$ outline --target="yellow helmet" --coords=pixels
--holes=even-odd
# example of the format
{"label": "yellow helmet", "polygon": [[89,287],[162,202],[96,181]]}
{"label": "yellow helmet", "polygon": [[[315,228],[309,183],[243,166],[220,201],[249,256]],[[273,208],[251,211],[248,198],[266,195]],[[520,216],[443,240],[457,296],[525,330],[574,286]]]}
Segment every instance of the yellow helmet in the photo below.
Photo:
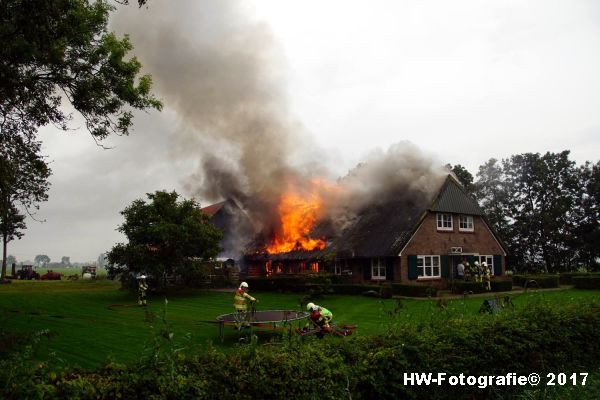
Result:
{"label": "yellow helmet", "polygon": [[312,303],[308,303],[306,307],[307,311],[311,311],[317,309],[317,307],[314,303],[310,302]]}

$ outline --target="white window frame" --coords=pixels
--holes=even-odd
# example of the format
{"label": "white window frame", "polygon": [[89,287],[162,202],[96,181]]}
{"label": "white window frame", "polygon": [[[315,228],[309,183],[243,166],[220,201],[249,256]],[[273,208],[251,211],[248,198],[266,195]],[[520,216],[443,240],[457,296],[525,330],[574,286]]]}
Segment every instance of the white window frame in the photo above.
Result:
{"label": "white window frame", "polygon": [[[430,279],[441,278],[441,255],[417,255],[417,267],[418,275],[417,279]],[[434,269],[437,269],[437,274],[434,274]],[[434,260],[438,261],[436,266],[434,261]]]}
{"label": "white window frame", "polygon": [[494,259],[493,255],[480,255],[478,256],[479,260],[478,259],[479,263],[486,262],[487,267],[490,269],[490,275],[493,276],[494,274]]}
{"label": "white window frame", "polygon": [[[474,219],[472,215],[459,215],[459,231],[462,232],[474,232]],[[463,217],[465,220],[467,221],[463,221]]]}
{"label": "white window frame", "polygon": [[[437,223],[437,230],[440,231],[453,231],[453,218],[452,214],[448,213],[437,213],[436,221]],[[448,221],[444,219],[446,218],[444,217],[449,217],[449,226],[445,226]]]}
{"label": "white window frame", "polygon": [[341,275],[342,273],[342,268],[341,261],[337,260],[336,260],[334,264],[334,275]]}
{"label": "white window frame", "polygon": [[386,269],[385,260],[382,258],[372,258],[371,261],[371,280],[386,280]]}

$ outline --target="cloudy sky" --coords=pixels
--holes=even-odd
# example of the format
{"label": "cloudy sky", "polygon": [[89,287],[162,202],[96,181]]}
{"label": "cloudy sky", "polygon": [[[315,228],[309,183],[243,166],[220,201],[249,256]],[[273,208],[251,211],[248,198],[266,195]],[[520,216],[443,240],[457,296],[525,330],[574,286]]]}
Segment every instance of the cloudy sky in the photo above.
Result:
{"label": "cloudy sky", "polygon": [[[9,244],[9,253],[24,261],[46,253],[54,262],[67,255],[74,261],[92,260],[124,238],[115,230],[122,221],[120,213],[132,200],[159,189],[176,190],[186,196],[195,196],[204,206],[218,197],[214,184],[203,177],[207,159],[215,155],[235,173],[248,174],[245,184],[254,186],[271,177],[281,161],[277,154],[289,154],[287,162],[308,168],[316,164],[331,177],[342,175],[360,161],[399,142],[409,142],[435,162],[465,165],[473,174],[488,158],[504,158],[516,153],[571,150],[572,159],[580,163],[600,160],[600,5],[595,1],[390,1],[293,1],[271,0],[241,1],[186,1],[150,0],[148,8],[118,7],[110,26],[121,34],[129,32],[138,57],[153,76],[157,95],[164,101],[164,112],[137,113],[134,135],[109,139],[103,144],[114,148],[102,151],[82,128],[67,133],[45,127],[40,134],[53,171],[49,202],[42,204],[36,217],[47,222],[29,221],[25,238]],[[263,173],[248,175],[249,168]],[[84,126],[75,118],[74,128]]]}

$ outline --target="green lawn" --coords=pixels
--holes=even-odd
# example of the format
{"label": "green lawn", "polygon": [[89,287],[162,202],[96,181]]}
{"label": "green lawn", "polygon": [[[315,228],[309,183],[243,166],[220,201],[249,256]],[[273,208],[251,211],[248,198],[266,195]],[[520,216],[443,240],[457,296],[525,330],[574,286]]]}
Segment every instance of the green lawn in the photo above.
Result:
{"label": "green lawn", "polygon": [[[203,321],[213,321],[217,315],[232,312],[232,293],[186,290],[170,296],[166,305],[163,297],[151,298],[147,309],[135,305],[135,296],[120,289],[118,283],[102,279],[94,281],[17,281],[0,287],[0,324],[6,330],[13,332],[37,332],[47,329],[54,335],[36,355],[42,360],[54,352],[55,362],[64,362],[67,366],[95,367],[110,359],[120,362],[132,361],[142,357],[144,350],[165,326],[161,317],[165,315],[176,346],[184,348],[202,347],[211,342],[223,351],[231,351],[243,336],[233,329],[227,329],[224,344],[219,343],[217,326]],[[402,299],[400,312],[394,313],[398,301],[394,299],[384,301],[366,297],[329,295],[315,301],[333,311],[335,322],[358,324],[357,335],[369,335],[383,332],[396,321],[420,323],[442,318],[475,318],[483,298],[449,301],[447,309],[440,309],[435,300]],[[514,295],[515,307],[525,307],[534,302],[547,302],[553,304],[577,303],[600,298],[600,293],[592,291],[564,290]],[[299,294],[253,293],[260,301],[257,309],[299,309]],[[279,337],[266,333],[259,333],[259,340],[265,342]],[[119,305],[109,309],[108,305]],[[494,318],[488,315],[480,318]]]}

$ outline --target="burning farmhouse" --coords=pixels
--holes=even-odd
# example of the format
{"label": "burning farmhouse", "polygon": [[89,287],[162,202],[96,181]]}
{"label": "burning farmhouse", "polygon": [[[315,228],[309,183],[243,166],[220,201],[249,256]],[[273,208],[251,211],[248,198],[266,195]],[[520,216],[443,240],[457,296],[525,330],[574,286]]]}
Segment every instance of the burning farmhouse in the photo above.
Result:
{"label": "burning farmhouse", "polygon": [[[211,216],[213,223],[225,231],[223,256],[237,259],[248,277],[276,276],[280,274],[329,273],[340,275],[340,279],[353,283],[401,282],[407,284],[431,284],[444,289],[453,277],[460,262],[486,262],[495,276],[504,275],[506,250],[502,242],[491,228],[478,204],[451,173],[435,178],[426,191],[416,185],[406,184],[387,189],[360,201],[356,200],[357,192],[340,185],[327,185],[320,181],[312,181],[307,189],[300,190],[291,184],[269,213],[255,204],[261,212],[239,201],[231,199],[202,209]],[[267,215],[266,220],[256,220],[257,215]]]}

